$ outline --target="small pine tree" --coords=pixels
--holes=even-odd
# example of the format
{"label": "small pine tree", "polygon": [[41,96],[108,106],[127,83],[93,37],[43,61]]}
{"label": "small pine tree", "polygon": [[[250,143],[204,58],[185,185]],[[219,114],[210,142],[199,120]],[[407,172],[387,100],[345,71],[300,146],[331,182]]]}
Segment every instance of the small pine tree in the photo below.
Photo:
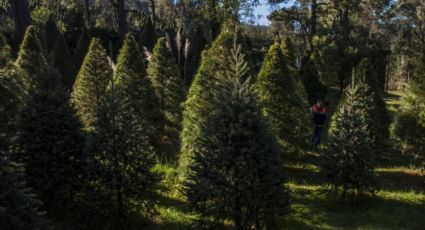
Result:
{"label": "small pine tree", "polygon": [[371,132],[373,142],[377,148],[383,148],[387,144],[389,136],[389,128],[391,121],[387,110],[387,106],[384,100],[382,89],[380,87],[378,76],[374,68],[370,62],[369,59],[365,58],[360,62],[356,71],[356,79],[360,80],[364,79],[365,83],[369,86],[369,94],[373,96],[374,111],[371,111],[374,115],[371,121],[368,125]]}
{"label": "small pine tree", "polygon": [[100,102],[104,96],[108,83],[112,78],[112,69],[105,50],[101,45],[99,39],[93,38],[90,44],[89,50],[86,56],[79,72],[75,83],[73,89],[71,101],[77,111],[77,113],[86,129],[90,129],[96,120],[98,105],[99,107]]}
{"label": "small pine tree", "polygon": [[49,209],[52,204],[60,204],[70,200],[75,189],[80,174],[81,162],[81,149],[84,141],[81,131],[82,127],[74,110],[69,103],[69,96],[61,85],[60,76],[56,71],[49,67],[44,67],[34,79],[34,83],[29,90],[25,106],[20,117],[18,144],[19,151],[17,156],[20,161],[25,164],[27,179],[30,186],[34,188]]}
{"label": "small pine tree", "polygon": [[143,27],[142,25],[142,30],[140,34],[140,39],[138,40],[141,48],[144,47],[145,47],[149,50],[153,50],[152,49],[155,45],[157,38],[154,24],[153,23],[151,18],[149,17],[145,17]]}
{"label": "small pine tree", "polygon": [[44,56],[41,44],[35,27],[33,26],[29,26],[26,31],[24,38],[20,46],[20,51],[19,49],[18,57],[15,62],[16,66],[22,69],[24,73],[23,80],[27,89],[32,84],[32,78],[36,76],[42,67],[46,65],[46,60]]}
{"label": "small pine tree", "polygon": [[73,63],[72,64],[71,56],[64,36],[60,33],[59,32],[53,52],[53,66],[58,70],[62,77],[62,82],[65,87],[69,90],[72,89],[77,73],[76,69]]}
{"label": "small pine tree", "polygon": [[179,157],[180,179],[184,180],[188,166],[191,165],[191,157],[193,153],[190,147],[192,145],[194,138],[198,136],[200,128],[205,119],[206,115],[211,111],[211,102],[213,98],[212,92],[214,91],[216,86],[215,81],[215,76],[218,71],[224,72],[223,67],[228,66],[226,57],[230,56],[230,50],[232,47],[235,33],[231,26],[228,25],[224,26],[220,34],[213,43],[209,49],[203,52],[201,64],[193,82],[189,90],[187,98],[184,104],[181,139],[182,137],[181,153]]}
{"label": "small pine tree", "polygon": [[329,145],[327,150],[323,157],[322,171],[332,187],[333,192],[339,194],[344,201],[348,200],[348,195],[355,195],[357,198],[365,193],[373,193],[375,185],[374,170],[374,157],[367,119],[371,117],[366,112],[373,103],[373,96],[365,94],[367,86],[363,82],[350,86],[345,93],[345,99],[336,116],[336,128],[329,133]]}
{"label": "small pine tree", "polygon": [[311,133],[311,121],[306,104],[306,99],[299,88],[298,80],[294,79],[293,73],[289,67],[286,59],[278,42],[275,42],[270,48],[264,62],[255,84],[256,90],[263,105],[263,113],[269,122],[280,143],[286,148],[292,149],[296,148],[305,147],[310,139]]}
{"label": "small pine tree", "polygon": [[72,57],[73,62],[77,69],[79,69],[81,66],[87,53],[88,49],[90,45],[90,40],[91,40],[89,32],[87,28],[83,27],[83,28],[79,37],[78,40],[77,46],[74,51]]}
{"label": "small pine tree", "polygon": [[87,201],[88,204],[93,204],[98,213],[105,216],[110,217],[110,222],[114,229],[126,229],[127,223],[127,217],[131,214],[139,215],[142,210],[146,215],[152,211],[153,197],[155,193],[156,186],[160,179],[157,174],[151,172],[151,169],[154,165],[154,153],[148,144],[147,137],[144,131],[145,127],[139,120],[132,104],[132,100],[127,97],[126,93],[117,88],[112,84],[100,106],[97,120],[94,131],[90,136],[89,143],[88,167],[90,183],[92,187],[91,195]]}
{"label": "small pine tree", "polygon": [[46,221],[43,217],[43,213],[40,209],[42,202],[38,200],[27,186],[24,180],[23,169],[20,165],[11,162],[3,152],[0,152],[0,222],[3,230],[35,230],[48,229],[48,225]]}
{"label": "small pine tree", "polygon": [[247,71],[247,65],[240,53],[240,47],[232,50],[232,63],[227,72],[217,73],[216,82],[221,86],[216,86],[211,109],[190,147],[193,154],[193,163],[189,166],[188,179],[185,183],[185,192],[191,207],[200,215],[197,223],[201,229],[224,229],[224,220],[232,220],[235,229],[277,229],[278,220],[287,210],[289,202],[288,192],[284,185],[284,179],[282,165],[276,139],[268,130],[266,122],[263,118],[256,96],[249,82],[241,80]]}
{"label": "small pine tree", "polygon": [[146,71],[146,65],[137,43],[132,35],[127,35],[124,41],[124,44],[119,53],[116,71],[114,77],[114,82],[117,88],[124,92],[127,97],[131,100],[131,105],[139,120],[144,126],[144,131],[149,138],[149,142],[155,147],[160,135],[163,124],[163,116],[160,110],[158,99],[156,96],[152,83],[148,77]]}
{"label": "small pine tree", "polygon": [[423,143],[425,143],[425,81],[424,77],[425,71],[425,65],[422,61],[416,62],[416,69],[409,82],[406,92],[401,101],[400,114],[395,119],[394,123],[391,128],[392,134],[402,145],[403,149],[401,149],[407,153],[412,154],[417,160],[425,166],[425,156],[424,151],[425,147]]}
{"label": "small pine tree", "polygon": [[11,60],[12,58],[12,50],[10,46],[9,46],[5,37],[1,34],[0,35],[0,69],[4,68]]}
{"label": "small pine tree", "polygon": [[159,99],[159,105],[167,120],[167,125],[170,127],[174,127],[177,131],[180,129],[181,115],[182,111],[180,105],[183,101],[185,97],[184,84],[183,79],[180,77],[175,59],[173,57],[171,52],[167,46],[165,38],[160,38],[157,43],[153,51],[153,54],[148,65],[148,75],[152,82],[156,94]]}

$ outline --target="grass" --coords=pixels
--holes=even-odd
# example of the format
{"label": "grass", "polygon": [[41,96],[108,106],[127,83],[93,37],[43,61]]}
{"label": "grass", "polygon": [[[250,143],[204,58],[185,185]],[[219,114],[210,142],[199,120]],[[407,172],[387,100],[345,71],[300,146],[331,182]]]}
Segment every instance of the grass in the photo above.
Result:
{"label": "grass", "polygon": [[[378,166],[375,170],[378,184],[378,192],[373,196],[367,197],[358,205],[351,205],[341,204],[332,197],[324,193],[325,185],[318,166],[320,162],[320,153],[309,152],[294,156],[284,156],[285,162],[284,169],[288,177],[288,182],[292,198],[291,210],[290,214],[282,219],[281,229],[373,229],[392,229],[396,230],[407,229],[423,229],[425,225],[425,186],[422,172],[412,164],[409,156],[403,155],[397,151],[388,151],[379,157]],[[158,164],[155,170],[164,176],[159,194],[160,198],[157,207],[159,214],[154,223],[149,229],[161,230],[176,229],[192,229],[191,225],[196,218],[196,214],[189,211],[185,200],[178,191],[177,182],[177,171],[175,166],[171,164]],[[391,114],[397,113],[401,92],[390,92],[386,99]]]}

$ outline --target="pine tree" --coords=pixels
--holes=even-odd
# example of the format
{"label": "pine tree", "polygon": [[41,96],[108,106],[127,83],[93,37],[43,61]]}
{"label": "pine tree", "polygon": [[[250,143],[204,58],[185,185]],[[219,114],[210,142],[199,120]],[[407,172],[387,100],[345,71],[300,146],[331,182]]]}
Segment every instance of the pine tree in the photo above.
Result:
{"label": "pine tree", "polygon": [[186,171],[189,165],[191,165],[191,156],[193,156],[193,150],[189,147],[192,145],[194,138],[198,136],[200,128],[205,120],[206,115],[211,111],[211,102],[213,98],[212,92],[215,90],[216,86],[215,78],[216,72],[224,71],[223,67],[228,66],[228,61],[225,57],[230,56],[230,52],[234,39],[235,32],[230,25],[224,26],[220,34],[212,44],[210,48],[202,53],[202,61],[194,80],[189,90],[187,98],[184,104],[182,127],[182,131],[181,135],[182,141],[181,152],[179,157],[180,177],[182,181],[186,175]]}
{"label": "pine tree", "polygon": [[76,188],[78,177],[81,172],[81,149],[84,141],[81,131],[82,127],[74,110],[69,103],[69,96],[61,85],[61,79],[58,72],[49,67],[44,67],[37,76],[34,77],[33,84],[29,90],[27,99],[20,118],[18,142],[19,153],[17,153],[19,161],[25,164],[27,179],[28,183],[39,194],[41,199],[45,202],[47,208],[54,204],[63,204],[71,199],[72,193]]}
{"label": "pine tree", "polygon": [[112,69],[105,50],[101,45],[100,41],[96,38],[93,38],[90,44],[89,50],[86,56],[79,72],[73,89],[71,101],[75,108],[77,109],[77,113],[86,129],[90,129],[96,120],[96,116],[99,104],[105,94],[108,83],[112,78]]}
{"label": "pine tree", "polygon": [[205,229],[224,229],[224,220],[232,220],[234,229],[250,229],[255,226],[255,229],[277,229],[278,220],[287,210],[289,202],[288,192],[284,185],[284,180],[282,164],[276,139],[269,130],[265,120],[263,119],[256,95],[249,81],[243,82],[243,77],[247,72],[247,65],[240,53],[240,47],[232,50],[231,66],[228,71],[216,73],[216,84],[211,108],[189,148],[193,154],[193,163],[189,166],[188,179],[185,183],[185,192],[191,207],[199,214],[198,227]]}
{"label": "pine tree", "polygon": [[364,79],[365,83],[369,86],[369,90],[373,97],[373,102],[375,109],[371,112],[374,114],[373,118],[369,124],[370,129],[373,137],[373,142],[377,148],[381,148],[385,146],[388,142],[389,136],[389,128],[391,121],[387,110],[387,106],[384,100],[384,96],[381,88],[379,82],[378,75],[376,72],[374,67],[369,60],[365,58],[360,62],[356,71],[356,80]]}
{"label": "pine tree", "polygon": [[48,224],[43,217],[43,213],[40,209],[42,203],[35,196],[27,186],[24,180],[23,169],[20,165],[11,162],[3,152],[0,152],[0,222],[3,230],[35,230],[48,229]]}
{"label": "pine tree", "polygon": [[368,86],[361,82],[357,84],[350,86],[345,93],[345,99],[336,116],[336,128],[329,133],[329,145],[327,151],[323,156],[322,171],[325,176],[332,187],[333,192],[336,192],[345,201],[351,198],[347,195],[353,195],[357,197],[366,193],[373,193],[375,188],[374,167],[374,156],[367,119],[371,117],[366,112],[373,103],[373,96],[365,94],[365,90]]}
{"label": "pine tree", "polygon": [[157,39],[155,28],[155,27],[150,17],[145,17],[145,21],[143,25],[139,40],[138,39],[141,48],[144,47],[145,47],[149,50],[153,50],[152,49],[155,45],[155,43]]}
{"label": "pine tree", "polygon": [[75,66],[76,66],[78,70],[81,66],[87,53],[88,49],[90,45],[90,36],[89,32],[87,28],[83,27],[83,28],[79,37],[78,40],[77,46],[74,51],[72,57],[73,62]]}
{"label": "pine tree", "polygon": [[271,127],[283,147],[292,149],[301,147],[305,147],[310,138],[311,133],[310,128],[311,121],[306,104],[306,98],[303,98],[298,82],[294,78],[293,73],[289,67],[286,59],[278,42],[275,42],[270,48],[264,62],[255,84],[256,90],[263,105],[263,113],[269,122]]}
{"label": "pine tree", "polygon": [[139,120],[144,126],[144,132],[148,135],[150,144],[151,143],[154,147],[160,136],[163,124],[163,116],[160,110],[158,99],[155,94],[155,91],[150,80],[147,75],[146,70],[146,65],[137,43],[132,35],[127,35],[125,39],[124,44],[119,53],[117,64],[117,68],[115,73],[114,80],[116,87],[123,91],[127,97],[131,100],[131,105]]}
{"label": "pine tree", "polygon": [[99,109],[98,118],[95,124],[95,131],[90,135],[89,144],[88,169],[90,173],[89,178],[91,180],[92,190],[91,196],[88,197],[87,203],[92,203],[99,214],[107,216],[114,229],[125,229],[127,217],[131,214],[139,215],[142,210],[146,215],[152,211],[153,197],[155,193],[156,186],[160,179],[158,175],[150,171],[154,164],[154,153],[148,143],[144,124],[140,123],[132,105],[132,101],[121,88],[115,88],[113,83],[108,90],[106,96],[103,100]]}
{"label": "pine tree", "polygon": [[392,130],[392,134],[402,145],[405,152],[412,154],[418,159],[422,159],[422,163],[425,162],[425,156],[424,151],[425,147],[423,143],[425,143],[425,81],[424,77],[425,71],[425,64],[421,61],[417,62],[415,71],[410,80],[405,94],[402,98],[400,108],[400,114],[395,119],[394,123],[391,128]]}
{"label": "pine tree", "polygon": [[56,42],[53,52],[53,66],[58,70],[62,77],[62,82],[63,84],[68,90],[72,89],[77,73],[76,69],[72,61],[70,53],[64,37],[61,33],[59,33]]}
{"label": "pine tree", "polygon": [[46,60],[43,54],[43,52],[39,38],[37,34],[36,28],[33,26],[29,26],[26,31],[24,38],[20,46],[20,50],[19,51],[17,60],[15,62],[16,66],[20,67],[23,70],[24,74],[23,80],[27,89],[31,85],[33,77],[37,75],[40,70],[46,64]]}
{"label": "pine tree", "polygon": [[183,79],[180,77],[175,59],[174,59],[170,50],[167,46],[165,38],[160,38],[157,43],[153,51],[153,54],[148,65],[148,75],[152,82],[156,94],[159,99],[159,105],[167,121],[168,126],[177,130],[180,130],[181,115],[182,111],[180,105],[183,101],[185,97],[184,84]]}
{"label": "pine tree", "polygon": [[12,56],[12,50],[10,46],[9,46],[5,37],[1,34],[0,35],[0,69],[4,68],[11,60]]}

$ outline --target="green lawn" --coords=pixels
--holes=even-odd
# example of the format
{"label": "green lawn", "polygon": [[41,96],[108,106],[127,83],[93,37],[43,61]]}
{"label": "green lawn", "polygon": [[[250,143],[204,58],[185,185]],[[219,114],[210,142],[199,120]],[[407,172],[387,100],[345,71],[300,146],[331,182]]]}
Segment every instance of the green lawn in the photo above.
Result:
{"label": "green lawn", "polygon": [[[394,150],[389,150],[378,157],[378,166],[376,170],[378,185],[378,190],[375,196],[365,198],[359,205],[345,205],[338,202],[324,192],[326,187],[321,176],[319,166],[321,158],[319,153],[309,152],[295,156],[284,156],[285,162],[284,168],[287,174],[292,197],[291,214],[282,219],[282,229],[403,229],[424,229],[425,223],[425,187],[424,180],[421,170],[414,167],[409,156],[405,156]],[[160,214],[154,221],[155,222],[150,229],[189,229],[196,215],[188,210],[184,198],[179,195],[177,185],[177,171],[173,165],[167,164],[160,164],[154,169],[164,175],[160,192],[160,200],[157,207]],[[399,105],[400,93],[391,92],[386,100],[392,114],[396,113]]]}

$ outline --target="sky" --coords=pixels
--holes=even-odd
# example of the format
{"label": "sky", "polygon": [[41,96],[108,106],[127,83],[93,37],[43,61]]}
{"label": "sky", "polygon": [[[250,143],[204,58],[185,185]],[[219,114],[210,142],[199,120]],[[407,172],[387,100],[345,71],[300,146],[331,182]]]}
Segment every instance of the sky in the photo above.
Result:
{"label": "sky", "polygon": [[[268,15],[273,11],[272,6],[267,3],[269,1],[265,0],[260,0],[260,5],[255,8],[254,12],[254,16],[258,17],[257,16],[259,15],[261,17],[256,19],[256,24],[263,25],[269,25],[270,23],[270,22],[267,18]],[[280,7],[291,4],[292,1],[288,1],[290,2],[280,6]],[[277,7],[279,7],[278,5]]]}

